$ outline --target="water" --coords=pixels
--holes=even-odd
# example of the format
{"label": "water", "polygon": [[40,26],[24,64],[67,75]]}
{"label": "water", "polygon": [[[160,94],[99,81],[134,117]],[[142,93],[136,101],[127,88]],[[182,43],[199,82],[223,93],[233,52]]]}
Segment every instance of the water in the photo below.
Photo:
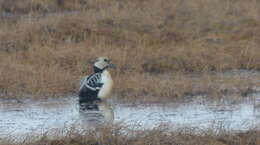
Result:
{"label": "water", "polygon": [[0,100],[0,138],[11,135],[22,135],[28,133],[35,132],[40,134],[49,131],[67,128],[74,126],[81,128],[96,128],[101,127],[107,123],[122,123],[130,127],[138,129],[143,128],[149,129],[162,124],[166,124],[173,129],[185,127],[204,129],[217,129],[222,128],[228,130],[246,130],[260,127],[260,98],[258,94],[258,97],[252,97],[248,99],[243,99],[238,101],[225,99],[217,101],[207,101],[202,97],[196,97],[193,99],[185,100],[164,104],[141,104],[137,105],[103,102],[91,109],[80,111],[76,97],[70,97],[55,99],[48,99],[32,100],[28,99],[19,101],[15,100],[3,99]]}

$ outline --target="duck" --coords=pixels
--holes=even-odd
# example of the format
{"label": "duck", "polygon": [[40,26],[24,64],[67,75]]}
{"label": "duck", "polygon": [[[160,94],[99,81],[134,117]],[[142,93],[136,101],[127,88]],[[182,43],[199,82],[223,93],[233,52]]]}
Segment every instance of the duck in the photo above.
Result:
{"label": "duck", "polygon": [[85,103],[92,103],[96,101],[101,101],[106,99],[111,96],[110,95],[113,87],[113,81],[111,76],[108,70],[110,68],[116,68],[116,65],[112,63],[111,64],[112,60],[106,57],[100,57],[94,62],[93,67],[93,71],[95,72],[90,75],[86,76],[81,80],[80,85],[78,96],[79,96],[79,102],[80,104]]}

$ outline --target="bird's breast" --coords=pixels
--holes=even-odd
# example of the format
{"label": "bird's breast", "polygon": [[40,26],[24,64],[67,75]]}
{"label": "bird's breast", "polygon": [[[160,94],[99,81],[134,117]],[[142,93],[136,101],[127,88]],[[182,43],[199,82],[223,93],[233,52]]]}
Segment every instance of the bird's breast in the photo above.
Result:
{"label": "bird's breast", "polygon": [[105,70],[102,74],[101,77],[101,83],[103,83],[103,85],[100,90],[98,94],[98,98],[103,99],[110,97],[110,96],[112,89],[113,85],[113,81],[109,72]]}

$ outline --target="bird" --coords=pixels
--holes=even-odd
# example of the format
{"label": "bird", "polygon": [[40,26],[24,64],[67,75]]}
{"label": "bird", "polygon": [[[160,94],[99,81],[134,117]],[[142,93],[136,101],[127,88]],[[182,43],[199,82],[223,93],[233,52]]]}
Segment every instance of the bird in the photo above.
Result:
{"label": "bird", "polygon": [[116,65],[111,63],[111,59],[110,59],[106,57],[99,57],[95,62],[93,65],[93,67],[94,73],[93,73],[90,75],[84,77],[81,81],[78,95],[79,97],[79,102],[80,104],[85,103],[92,103],[96,101],[100,101],[104,100],[110,96],[113,86],[113,81],[111,76],[108,70],[110,68],[114,68],[117,66]]}

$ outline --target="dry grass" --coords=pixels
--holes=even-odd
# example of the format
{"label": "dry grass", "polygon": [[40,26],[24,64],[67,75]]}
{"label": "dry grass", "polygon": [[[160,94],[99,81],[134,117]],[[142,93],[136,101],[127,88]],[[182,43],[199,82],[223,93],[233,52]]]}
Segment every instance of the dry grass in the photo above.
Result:
{"label": "dry grass", "polygon": [[0,145],[64,145],[195,145],[254,145],[258,145],[260,142],[259,138],[260,132],[253,130],[245,132],[235,133],[223,131],[218,133],[211,131],[205,131],[195,132],[190,129],[183,129],[175,131],[171,131],[168,129],[163,127],[159,127],[154,129],[148,130],[132,131],[120,126],[110,126],[97,130],[99,131],[88,131],[81,133],[72,130],[64,136],[60,136],[60,134],[54,135],[53,134],[51,138],[45,135],[44,135],[38,139],[34,139],[33,137],[29,137],[22,143],[12,143],[12,141],[8,141],[0,140]]}
{"label": "dry grass", "polygon": [[[221,72],[232,69],[260,70],[260,41],[259,6],[256,0],[248,1],[239,0],[235,1],[227,0],[150,0],[146,1],[138,0],[74,0],[70,1],[62,0],[14,0],[8,1],[0,0],[1,6],[0,11],[10,15],[2,15],[0,25],[0,88],[5,96],[19,96],[23,94],[30,94],[34,96],[58,96],[77,91],[78,80],[84,75],[91,72],[89,61],[99,56],[110,56],[118,66],[117,70],[113,71],[116,83],[116,93],[122,96],[135,99],[138,95],[147,96],[163,96],[167,98],[173,98],[190,94],[202,93],[213,94],[236,90],[239,94],[243,94],[254,87],[259,87],[259,81],[253,81],[258,78],[245,78],[238,76],[227,78],[211,75],[212,71]],[[191,77],[194,73],[198,74],[198,80]]]}
{"label": "dry grass", "polygon": [[174,99],[186,96],[206,95],[212,98],[218,98],[221,96],[226,96],[226,95],[247,97],[252,95],[260,84],[259,78],[260,76],[258,73],[254,73],[244,74],[238,71],[224,74],[220,73],[218,74],[205,72],[207,73],[189,74],[191,73],[185,74],[176,72],[167,74],[153,75],[146,74],[134,73],[130,76],[130,78],[128,74],[116,76],[116,80],[117,84],[116,89],[117,93],[117,97],[123,101],[142,102],[159,102],[168,101],[168,99]]}

